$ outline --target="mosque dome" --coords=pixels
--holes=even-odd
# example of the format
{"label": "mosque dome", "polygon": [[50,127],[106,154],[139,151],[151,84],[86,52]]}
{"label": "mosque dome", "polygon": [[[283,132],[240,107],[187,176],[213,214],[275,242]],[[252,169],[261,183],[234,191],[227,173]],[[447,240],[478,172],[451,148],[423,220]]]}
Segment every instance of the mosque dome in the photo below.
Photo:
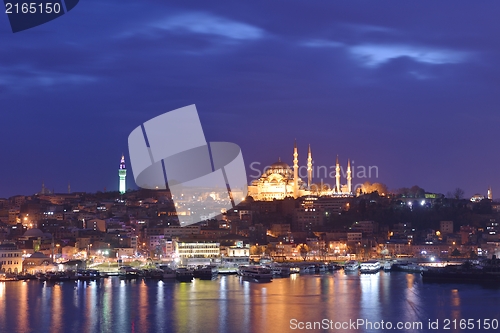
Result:
{"label": "mosque dome", "polygon": [[277,160],[279,161],[272,164],[266,169],[265,174],[268,176],[272,174],[279,174],[287,178],[292,177],[293,175],[292,169],[290,167],[287,163],[281,161],[281,160]]}
{"label": "mosque dome", "polygon": [[43,237],[44,235],[44,234],[41,230],[36,228],[33,228],[26,231],[23,236],[26,237]]}
{"label": "mosque dome", "polygon": [[40,252],[35,252],[28,258],[37,259],[42,259],[49,258],[48,256]]}

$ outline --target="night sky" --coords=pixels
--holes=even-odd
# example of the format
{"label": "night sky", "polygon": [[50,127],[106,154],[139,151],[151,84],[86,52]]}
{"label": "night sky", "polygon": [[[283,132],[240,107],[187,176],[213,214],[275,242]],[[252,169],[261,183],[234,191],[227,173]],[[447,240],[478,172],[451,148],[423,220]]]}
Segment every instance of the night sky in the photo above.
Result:
{"label": "night sky", "polygon": [[[483,193],[491,184],[495,198],[500,196],[500,112],[500,4],[496,1],[244,1],[180,1],[168,3],[164,0],[82,0],[70,13],[41,26],[13,34],[5,14],[0,13],[0,159],[0,197],[39,192],[43,180],[47,188],[66,193],[69,180],[73,191],[117,190],[119,161],[122,153],[127,154],[128,135],[135,127],[162,113],[195,103],[208,141],[230,141],[241,146],[249,175],[256,174],[249,167],[253,161],[265,166],[280,158],[291,165],[294,139],[298,144],[300,165],[306,165],[307,144],[311,144],[315,165],[333,166],[337,153],[343,166],[350,157],[356,166],[378,166],[378,178],[362,179],[386,184],[391,189],[418,185],[431,192],[445,193],[461,186],[467,196]],[[130,168],[127,179],[129,187],[134,186]]]}

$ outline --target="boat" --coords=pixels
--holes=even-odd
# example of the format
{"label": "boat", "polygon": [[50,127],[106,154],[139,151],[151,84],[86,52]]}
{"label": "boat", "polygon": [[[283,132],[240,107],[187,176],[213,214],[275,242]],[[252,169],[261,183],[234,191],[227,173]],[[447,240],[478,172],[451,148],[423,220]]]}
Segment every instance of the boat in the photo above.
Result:
{"label": "boat", "polygon": [[424,282],[463,283],[480,283],[500,285],[500,275],[495,273],[489,272],[479,269],[463,269],[447,266],[445,267],[435,268],[431,268],[421,273]]}
{"label": "boat", "polygon": [[119,278],[121,279],[128,280],[141,278],[143,276],[143,272],[137,269],[135,269],[131,267],[121,267],[119,270]]}
{"label": "boat", "polygon": [[26,274],[23,274],[17,275],[17,279],[22,281],[31,280],[36,280],[37,278],[37,276],[35,275],[24,273]]}
{"label": "boat", "polygon": [[389,271],[392,270],[392,263],[389,261],[385,261],[383,267],[381,268],[385,271]]}
{"label": "boat", "polygon": [[86,281],[95,280],[99,279],[103,277],[98,270],[88,269],[89,270],[79,269],[73,274],[75,275],[70,275],[70,279],[75,280]]}
{"label": "boat", "polygon": [[328,265],[328,269],[329,271],[333,271],[340,270],[342,268],[339,264],[335,263],[329,263]]}
{"label": "boat", "polygon": [[16,281],[18,280],[17,276],[12,275],[4,273],[0,273],[0,282],[12,281]]}
{"label": "boat", "polygon": [[166,280],[171,279],[175,279],[176,277],[176,271],[172,269],[166,265],[160,265],[159,268],[163,272],[162,277],[162,279]]}
{"label": "boat", "polygon": [[299,272],[302,273],[315,273],[316,269],[315,265],[305,264],[306,265],[301,265],[299,269],[300,269]]}
{"label": "boat", "polygon": [[417,264],[413,263],[396,263],[392,265],[392,270],[397,271],[401,271],[413,273],[419,273],[427,269]]}
{"label": "boat", "polygon": [[351,260],[347,262],[346,262],[344,266],[344,270],[347,271],[354,271],[358,270],[359,266],[359,262],[355,260]]}
{"label": "boat", "polygon": [[328,270],[328,266],[325,264],[314,264],[315,268],[314,272],[317,273],[322,273],[327,271]]}
{"label": "boat", "polygon": [[204,266],[199,266],[194,270],[193,274],[195,278],[198,278],[202,280],[211,280],[217,278],[219,271],[217,266],[213,265],[202,265]]}
{"label": "boat", "polygon": [[47,279],[46,274],[40,272],[36,274],[36,277],[39,281],[44,282],[42,281],[47,281]]}
{"label": "boat", "polygon": [[149,279],[162,279],[163,277],[164,271],[160,269],[156,269],[148,269],[144,270],[144,278]]}
{"label": "boat", "polygon": [[54,282],[63,281],[68,281],[70,280],[70,276],[64,272],[48,272],[44,275],[46,276],[46,281]]}
{"label": "boat", "polygon": [[380,262],[377,260],[368,260],[370,261],[362,262],[360,265],[360,272],[363,273],[374,273],[378,272],[381,268]]}
{"label": "boat", "polygon": [[296,265],[291,265],[290,267],[289,265],[290,271],[291,274],[296,274],[300,273],[300,267]]}
{"label": "boat", "polygon": [[176,269],[176,279],[180,282],[191,282],[193,279],[193,271],[190,270],[184,267],[181,267]]}
{"label": "boat", "polygon": [[254,280],[262,282],[267,281],[272,281],[273,277],[273,275],[270,269],[266,267],[254,265],[243,265],[239,267],[238,271],[238,275],[242,276],[242,277],[254,279]]}
{"label": "boat", "polygon": [[291,271],[290,267],[281,265],[274,265],[276,266],[272,266],[271,269],[273,276],[278,277],[286,277],[290,276],[291,272]]}

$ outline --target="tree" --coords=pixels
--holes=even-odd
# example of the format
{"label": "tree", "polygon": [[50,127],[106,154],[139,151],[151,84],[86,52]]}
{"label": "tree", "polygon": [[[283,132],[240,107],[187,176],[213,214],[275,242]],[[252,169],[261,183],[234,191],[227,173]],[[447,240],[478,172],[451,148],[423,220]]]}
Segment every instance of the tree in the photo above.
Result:
{"label": "tree", "polygon": [[465,193],[463,189],[457,187],[452,193],[451,191],[451,195],[450,197],[450,192],[448,192],[448,196],[451,198],[458,200],[460,200],[464,198],[464,193]]}
{"label": "tree", "polygon": [[253,255],[261,255],[265,252],[264,251],[263,247],[258,245],[253,245],[255,246],[251,246],[250,250],[250,254]]}
{"label": "tree", "polygon": [[451,256],[456,257],[460,256],[461,254],[461,252],[457,249],[459,248],[456,248],[452,251]]}
{"label": "tree", "polygon": [[308,245],[304,243],[304,244],[299,245],[299,250],[300,254],[304,261],[308,260],[307,259],[308,254],[310,249],[309,249]]}
{"label": "tree", "polygon": [[375,192],[377,192],[381,195],[384,195],[388,193],[388,190],[386,185],[381,183],[375,183],[371,184],[371,183],[367,181],[361,185],[361,189],[363,193],[367,194]]}

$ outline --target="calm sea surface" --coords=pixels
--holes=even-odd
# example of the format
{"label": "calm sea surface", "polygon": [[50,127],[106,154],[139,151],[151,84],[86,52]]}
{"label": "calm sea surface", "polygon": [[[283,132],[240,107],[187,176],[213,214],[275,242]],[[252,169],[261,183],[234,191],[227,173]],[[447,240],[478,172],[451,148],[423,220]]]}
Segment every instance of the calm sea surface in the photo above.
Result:
{"label": "calm sea surface", "polygon": [[[196,280],[191,283],[152,281],[122,281],[115,277],[95,282],[76,282],[44,283],[36,281],[22,282],[0,282],[0,332],[225,332],[382,332],[482,332],[497,331],[500,318],[500,290],[473,285],[449,284],[423,284],[420,275],[395,272],[366,275],[348,274],[340,271],[331,274],[294,276],[267,283],[257,283],[243,280],[237,276],[223,276],[213,281]],[[422,322],[422,329],[412,329],[407,326]],[[359,322],[360,326],[351,326],[358,320],[364,320],[366,324]],[[406,325],[407,329],[394,327],[399,323]],[[460,324],[469,325],[467,329],[460,329]],[[429,321],[433,323],[435,329],[429,329]],[[489,322],[491,326],[489,330],[485,329]],[[388,322],[393,326],[388,330]]]}

